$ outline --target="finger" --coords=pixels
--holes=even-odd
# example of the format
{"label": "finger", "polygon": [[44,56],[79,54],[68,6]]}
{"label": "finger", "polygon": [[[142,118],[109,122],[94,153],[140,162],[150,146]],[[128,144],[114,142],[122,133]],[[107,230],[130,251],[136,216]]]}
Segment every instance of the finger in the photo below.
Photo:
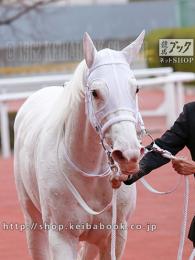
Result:
{"label": "finger", "polygon": [[177,163],[174,161],[172,161],[172,166],[174,169]]}
{"label": "finger", "polygon": [[179,164],[175,162],[172,162],[172,165],[174,169],[178,167]]}
{"label": "finger", "polygon": [[114,179],[111,181],[112,185],[116,185],[121,182],[119,181]]}
{"label": "finger", "polygon": [[117,175],[117,176],[113,174],[113,175],[110,176],[110,180],[111,182],[115,181],[119,182],[118,181],[120,182],[125,181],[128,179],[128,175],[123,174],[119,175]]}
{"label": "finger", "polygon": [[116,183],[112,183],[112,188],[117,189],[121,186],[121,182],[114,182]]}
{"label": "finger", "polygon": [[109,182],[118,181],[119,180],[119,176],[114,175],[116,174],[111,174],[109,180],[111,181]]}
{"label": "finger", "polygon": [[182,162],[187,160],[187,157],[183,156],[179,156],[181,157],[174,157],[174,159],[172,159],[172,162],[178,163],[176,162]]}
{"label": "finger", "polygon": [[177,158],[178,159],[172,159],[172,163],[173,165],[177,165],[182,162],[181,161],[181,160]]}
{"label": "finger", "polygon": [[173,167],[176,172],[177,170],[177,172],[182,170],[182,167],[178,165],[177,165]]}
{"label": "finger", "polygon": [[188,174],[181,170],[177,170],[177,173],[180,175],[188,175]]}
{"label": "finger", "polygon": [[128,179],[128,175],[122,174],[121,174],[118,179],[120,181],[126,181]]}
{"label": "finger", "polygon": [[182,160],[174,160],[176,161],[172,161],[172,166],[175,167],[179,167],[183,165],[184,161]]}

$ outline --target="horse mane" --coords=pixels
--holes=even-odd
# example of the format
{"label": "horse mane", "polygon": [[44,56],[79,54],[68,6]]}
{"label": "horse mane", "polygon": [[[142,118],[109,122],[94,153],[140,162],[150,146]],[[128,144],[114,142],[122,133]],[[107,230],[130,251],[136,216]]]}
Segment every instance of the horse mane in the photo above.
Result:
{"label": "horse mane", "polygon": [[84,98],[84,83],[83,85],[85,72],[87,67],[85,61],[83,60],[77,67],[73,75],[72,79],[68,82],[64,84],[64,87],[62,92],[59,96],[55,101],[49,114],[49,119],[48,119],[46,124],[45,124],[47,132],[48,131],[52,131],[52,132],[56,137],[60,137],[65,127],[65,122],[67,122],[68,118],[70,118],[72,113],[80,102],[81,99]]}

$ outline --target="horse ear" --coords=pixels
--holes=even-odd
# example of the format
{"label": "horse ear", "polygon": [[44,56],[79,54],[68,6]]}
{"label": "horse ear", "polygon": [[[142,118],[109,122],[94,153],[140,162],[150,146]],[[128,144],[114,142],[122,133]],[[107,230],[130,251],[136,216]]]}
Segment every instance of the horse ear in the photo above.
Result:
{"label": "horse ear", "polygon": [[92,40],[87,32],[85,32],[83,39],[83,48],[85,60],[88,67],[89,69],[92,66],[95,58],[95,55],[97,51],[94,45]]}
{"label": "horse ear", "polygon": [[137,37],[135,41],[134,41],[129,45],[122,50],[122,52],[125,56],[129,64],[133,61],[139,52],[143,43],[144,38],[145,34],[145,30],[144,29],[138,37]]}

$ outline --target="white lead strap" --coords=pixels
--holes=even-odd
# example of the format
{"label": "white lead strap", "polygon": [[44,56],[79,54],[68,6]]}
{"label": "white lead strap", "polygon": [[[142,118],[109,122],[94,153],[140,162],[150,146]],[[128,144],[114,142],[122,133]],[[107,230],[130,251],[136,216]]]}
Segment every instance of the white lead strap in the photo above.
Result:
{"label": "white lead strap", "polygon": [[[181,226],[180,235],[180,239],[177,257],[177,260],[182,260],[183,256],[183,252],[185,240],[186,233],[187,219],[188,212],[189,192],[189,177],[187,176],[184,177],[185,183],[184,199],[183,206],[183,220]],[[177,183],[174,188],[168,191],[163,192],[155,189],[142,177],[140,180],[145,187],[151,192],[156,194],[163,195],[173,193],[178,187],[181,181],[182,177],[181,175]],[[160,154],[165,158],[169,159],[173,159],[177,158],[168,151],[161,148],[154,142],[151,150],[145,152],[152,152],[152,151],[156,152]],[[195,256],[195,251],[194,249],[189,259],[190,260],[194,260]]]}

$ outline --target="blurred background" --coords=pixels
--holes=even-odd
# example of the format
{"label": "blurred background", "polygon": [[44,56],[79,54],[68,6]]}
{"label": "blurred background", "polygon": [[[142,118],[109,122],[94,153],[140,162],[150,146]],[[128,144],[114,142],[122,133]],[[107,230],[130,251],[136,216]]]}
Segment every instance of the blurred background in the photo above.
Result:
{"label": "blurred background", "polygon": [[[132,65],[133,69],[163,68],[168,67],[175,72],[195,72],[195,60],[193,56],[191,62],[186,62],[182,60],[177,62],[169,61],[169,56],[163,57],[163,63],[159,54],[159,39],[195,39],[195,1],[191,0],[62,0],[53,0],[38,1],[23,0],[17,1],[0,1],[0,94],[11,93],[21,93],[29,91],[34,91],[42,87],[49,85],[63,84],[63,82],[69,80],[78,63],[83,59],[82,37],[86,31],[90,34],[98,50],[105,48],[110,48],[119,50],[126,46],[138,36],[143,29],[147,30],[143,48],[136,60]],[[8,137],[13,147],[13,124],[15,113],[23,98],[12,98],[3,99],[10,102],[9,108],[2,109],[9,109],[9,119],[10,129]],[[155,76],[159,77],[168,75],[171,70],[163,70],[155,73],[146,72],[142,73],[141,78],[146,78]],[[188,91],[193,92],[193,82],[189,76],[185,75],[185,79],[181,83],[188,86]],[[182,106],[185,98],[181,96],[179,106]],[[157,90],[158,84],[156,84],[153,89]],[[44,78],[38,78],[38,76],[44,76]],[[53,75],[58,77],[47,77]],[[175,112],[173,117],[177,117]],[[172,119],[168,119],[170,124]],[[2,122],[0,132],[2,132]],[[182,108],[177,109],[180,112]]]}
{"label": "blurred background", "polygon": [[[0,1],[0,76],[2,77],[28,74],[70,72],[75,68],[76,63],[82,59],[82,38],[85,31],[89,33],[95,42],[98,49],[109,47],[115,49],[120,49],[125,46],[139,34],[145,28],[147,35],[145,42],[145,56],[143,52],[137,61],[133,66],[137,68],[151,66],[160,66],[158,56],[158,38],[191,38],[195,37],[194,22],[195,24],[195,2],[191,0],[128,0],[75,0],[33,1],[21,0],[19,1]],[[174,70],[193,71],[195,68],[194,63],[187,67],[174,66]]]}

